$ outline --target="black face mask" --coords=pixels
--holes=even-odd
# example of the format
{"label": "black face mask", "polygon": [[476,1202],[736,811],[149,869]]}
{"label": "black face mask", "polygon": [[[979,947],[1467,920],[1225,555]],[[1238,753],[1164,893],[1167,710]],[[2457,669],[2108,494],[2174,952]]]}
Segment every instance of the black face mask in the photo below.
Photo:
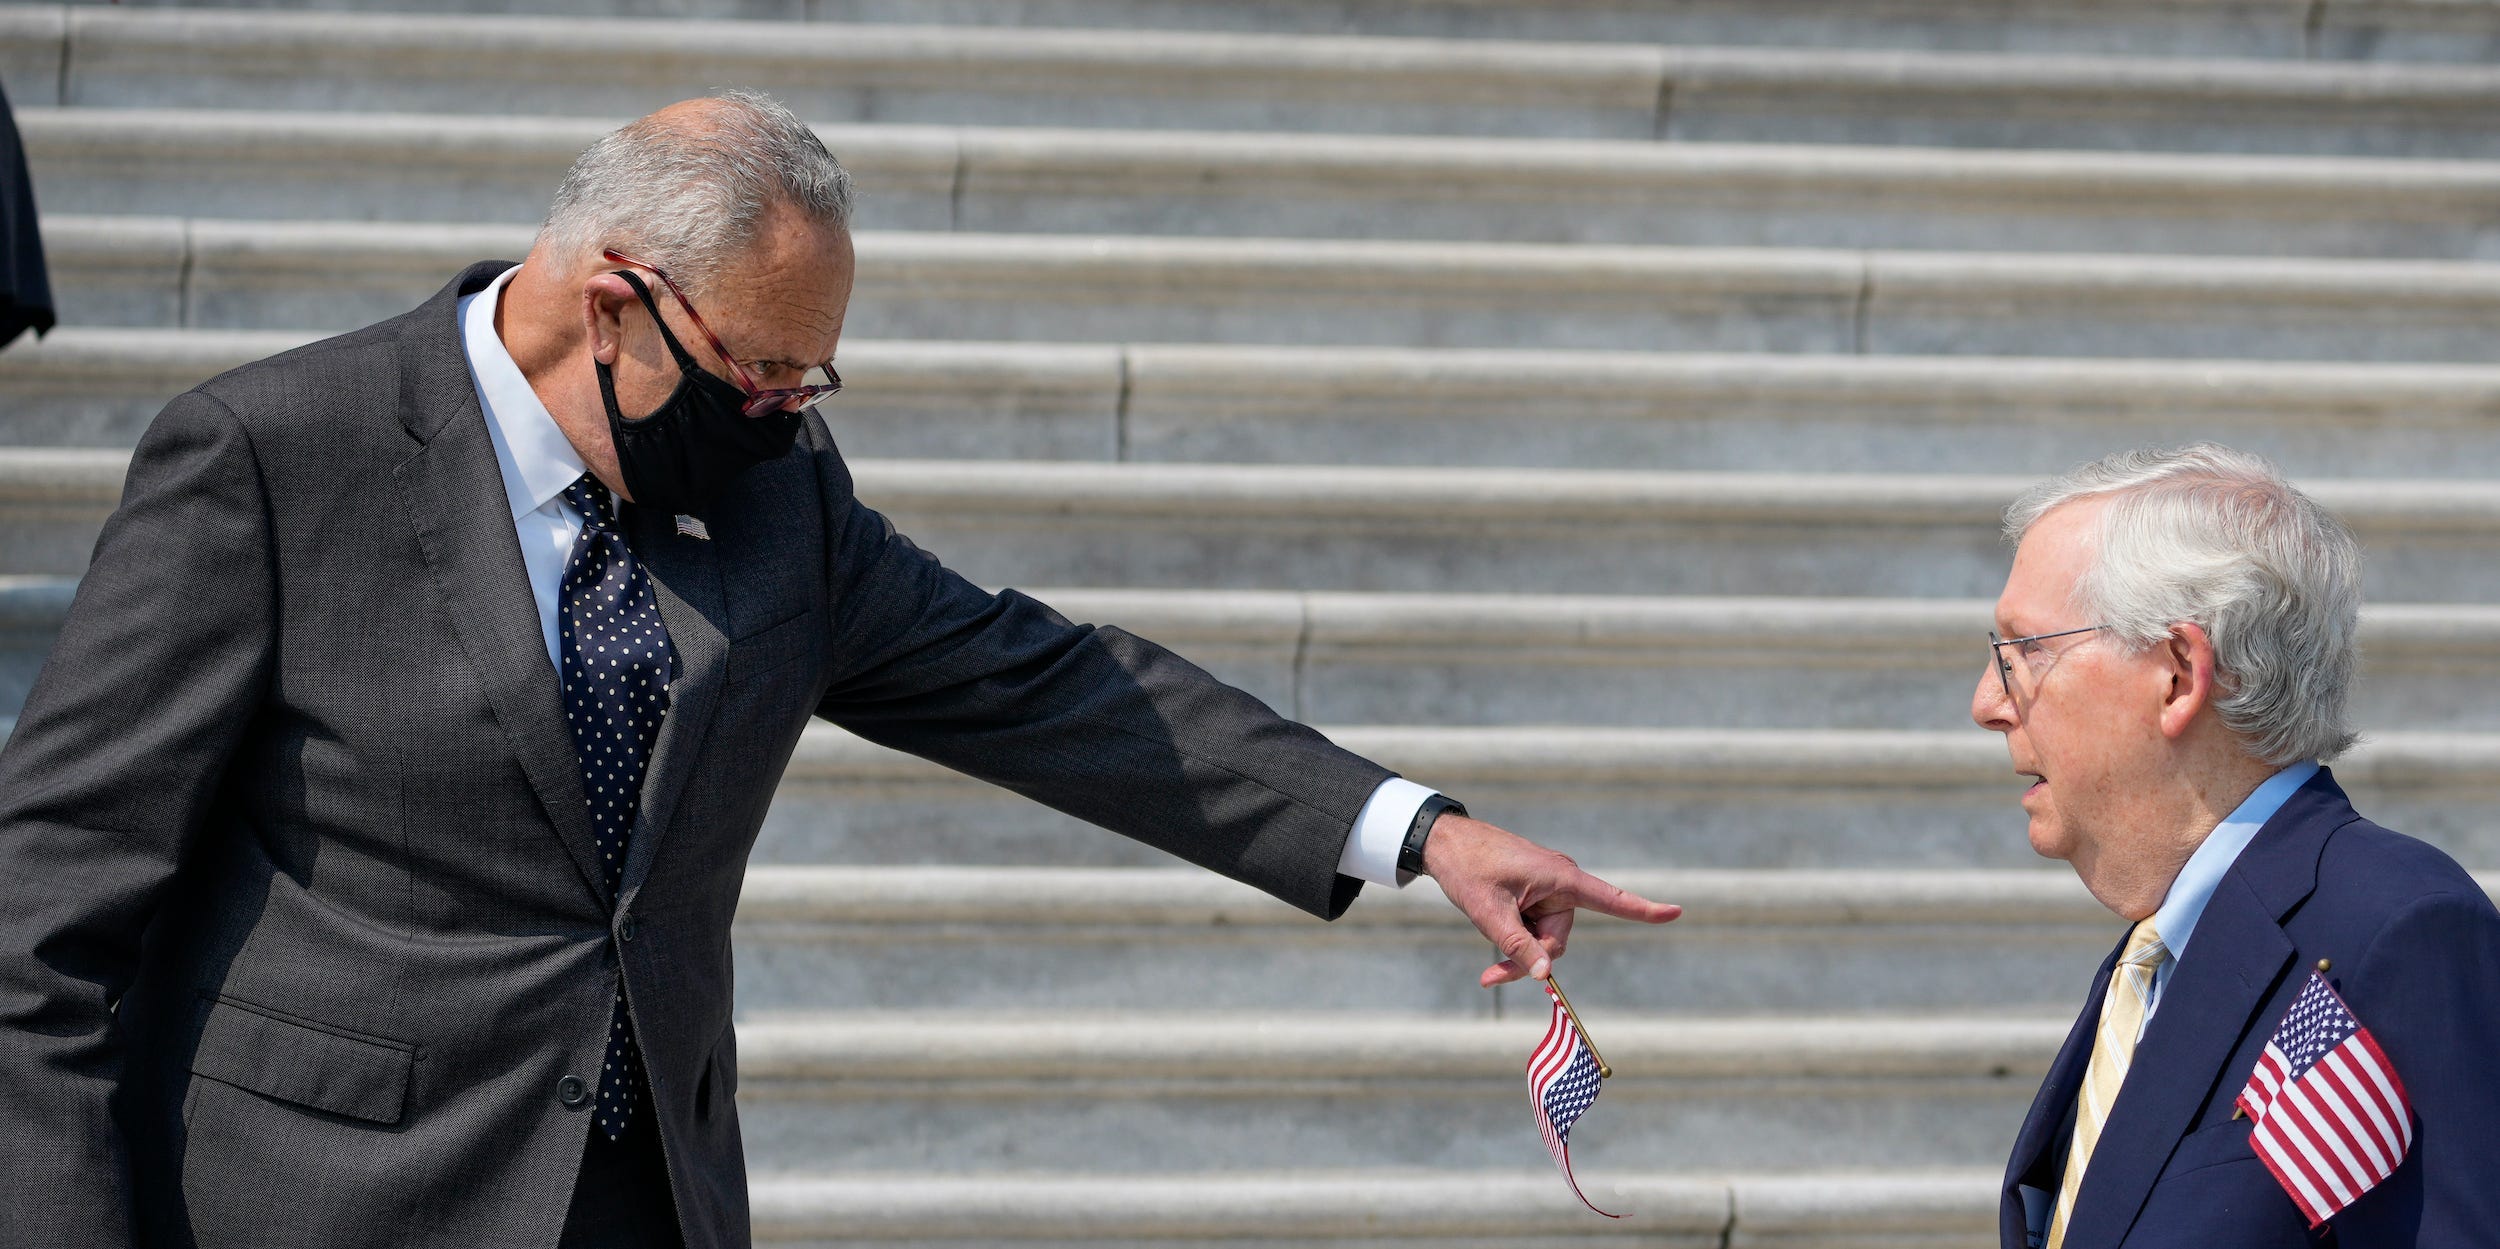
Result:
{"label": "black face mask", "polygon": [[794,443],[801,421],[799,412],[777,412],[751,418],[743,415],[744,391],[701,368],[668,329],[645,282],[631,270],[618,270],[649,310],[681,372],[681,382],[650,415],[630,420],[621,415],[610,367],[594,360],[623,484],[633,503],[671,514],[698,514],[734,479],[753,465],[784,456]]}

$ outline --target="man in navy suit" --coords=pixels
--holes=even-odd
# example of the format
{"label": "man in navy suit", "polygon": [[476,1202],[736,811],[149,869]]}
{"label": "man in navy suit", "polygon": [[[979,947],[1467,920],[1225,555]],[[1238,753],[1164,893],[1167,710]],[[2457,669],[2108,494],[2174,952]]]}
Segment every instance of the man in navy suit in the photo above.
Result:
{"label": "man in navy suit", "polygon": [[[2005,528],[2018,553],[1997,607],[1992,662],[1974,694],[1973,719],[2006,737],[2036,851],[2069,862],[2095,897],[2132,925],[2108,959],[2019,1132],[2004,1182],[2000,1218],[2004,1249],[2500,1246],[2500,914],[2470,876],[2440,850],[2362,819],[2323,764],[2354,742],[2345,714],[2359,604],[2359,549],[2348,529],[2252,455],[2206,446],[2111,456],[2035,488],[2010,508]],[[2414,1139],[2393,1172],[2314,1228],[2257,1152],[2236,1100],[2314,968],[2374,1036],[2408,1092]]]}

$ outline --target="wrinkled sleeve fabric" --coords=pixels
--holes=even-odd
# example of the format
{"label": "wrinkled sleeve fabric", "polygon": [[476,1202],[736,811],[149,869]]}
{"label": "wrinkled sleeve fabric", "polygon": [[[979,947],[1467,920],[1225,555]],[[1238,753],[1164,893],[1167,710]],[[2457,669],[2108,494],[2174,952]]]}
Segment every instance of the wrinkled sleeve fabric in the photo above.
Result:
{"label": "wrinkled sleeve fabric", "polygon": [[0,760],[0,1201],[10,1242],[82,1249],[131,1244],[129,1158],[110,1106],[125,1067],[114,1011],[137,970],[143,934],[202,823],[270,670],[274,583],[268,514],[249,438],[232,412],[195,392],[177,399],[154,423],[134,453],[120,507],[108,521],[55,645]]}
{"label": "wrinkled sleeve fabric", "polygon": [[1324,918],[1340,915],[1362,886],[1337,868],[1358,815],[1389,773],[1161,647],[1116,628],[1075,625],[1026,594],[985,592],[947,569],[856,499],[838,453],[816,453],[828,542],[833,674],[817,713],[869,740],[938,762],[1252,885]]}
{"label": "wrinkled sleeve fabric", "polygon": [[2354,1014],[2371,1032],[2402,1080],[2415,1117],[2416,1136],[2411,1155],[2386,1182],[2388,1193],[2370,1193],[2333,1221],[2341,1249],[2389,1249],[2486,1243],[2500,1223],[2500,1079],[2492,1065],[2500,1053],[2500,913],[2480,894],[2430,893],[2403,907],[2385,923],[2349,975],[2335,977]]}

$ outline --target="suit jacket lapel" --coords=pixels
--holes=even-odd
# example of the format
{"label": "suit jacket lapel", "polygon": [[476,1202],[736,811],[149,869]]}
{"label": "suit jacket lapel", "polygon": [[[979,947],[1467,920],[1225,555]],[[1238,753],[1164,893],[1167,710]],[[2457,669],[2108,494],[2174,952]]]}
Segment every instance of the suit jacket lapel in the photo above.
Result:
{"label": "suit jacket lapel", "polygon": [[2094,1249],[2116,1245],[2131,1228],[2164,1165],[2220,1082],[2245,1080],[2246,1073],[2223,1070],[2293,960],[2297,950],[2280,921],[2314,890],[2318,855],[2328,833],[2357,817],[2328,772],[2323,768],[2272,817],[2218,884],[2193,930],[2189,947],[2169,979],[2087,1171],[2068,1232],[2068,1249]]}
{"label": "suit jacket lapel", "polygon": [[678,535],[672,516],[629,505],[628,523],[637,556],[652,584],[679,666],[641,793],[639,815],[629,843],[619,896],[630,897],[647,876],[692,770],[702,750],[724,686],[727,657],[726,608],[723,577],[713,542]]}
{"label": "suit jacket lapel", "polygon": [[478,675],[490,706],[535,793],[593,897],[605,902],[597,851],[583,803],[579,764],[563,717],[557,676],[549,659],[497,462],[459,341],[454,309],[459,295],[481,288],[511,262],[476,265],[419,310],[402,356],[402,417],[421,447],[393,471],[400,498],[437,591],[444,599],[455,640]]}
{"label": "suit jacket lapel", "polygon": [[2178,963],[2162,991],[2159,1008],[2138,1045],[2126,1081],[2095,1148],[2068,1232],[2069,1249],[2116,1245],[2133,1222],[2163,1167],[2218,1081],[2233,1075],[2221,1070],[2294,955],[2293,944],[2247,882],[2235,872],[2224,876],[2195,926],[2189,953]]}
{"label": "suit jacket lapel", "polygon": [[[2100,967],[2082,1011],[2056,1057],[2018,1133],[2001,1190],[2001,1243],[2008,1249],[2022,1249],[2026,1235],[2025,1213],[2018,1189],[2045,1158],[2061,1147],[2063,1134],[2069,1131],[2069,1118],[2086,1071],[2103,998],[2125,940],[2123,933]],[[2054,1189],[2056,1180],[2052,1177],[2046,1188]]]}

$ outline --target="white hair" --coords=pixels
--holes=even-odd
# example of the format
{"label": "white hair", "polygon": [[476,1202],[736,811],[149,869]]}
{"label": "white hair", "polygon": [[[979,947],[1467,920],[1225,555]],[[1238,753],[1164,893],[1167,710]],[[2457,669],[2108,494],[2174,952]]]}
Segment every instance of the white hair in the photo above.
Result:
{"label": "white hair", "polygon": [[2174,450],[2146,449],[2115,454],[2076,468],[2025,492],[2005,513],[2005,537],[2015,545],[2043,515],[2070,502],[2107,498],[2093,564],[2074,587],[2074,606],[2133,652],[2161,642],[2182,621],[2202,626],[2214,646],[2220,689],[2215,705],[2222,722],[2255,758],[2276,765],[2335,758],[2358,739],[2347,720],[2347,699],[2356,664],[2361,551],[2345,523],[2288,483],[2264,458],[2208,442]]}
{"label": "white hair", "polygon": [[748,90],[724,90],[709,96],[721,104],[698,121],[644,117],[601,138],[582,153],[566,173],[539,233],[539,242],[568,262],[594,261],[603,249],[616,248],[658,265],[689,290],[702,290],[754,242],[766,216],[776,205],[787,205],[828,230],[848,230],[853,196],[851,177],[804,122],[771,97]]}

